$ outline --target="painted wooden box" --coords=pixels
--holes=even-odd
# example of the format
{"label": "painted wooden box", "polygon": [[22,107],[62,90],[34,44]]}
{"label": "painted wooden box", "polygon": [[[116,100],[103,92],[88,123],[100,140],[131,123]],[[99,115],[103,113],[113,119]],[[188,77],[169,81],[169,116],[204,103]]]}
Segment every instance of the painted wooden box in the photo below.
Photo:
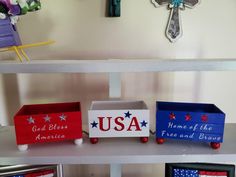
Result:
{"label": "painted wooden box", "polygon": [[54,142],[66,140],[74,140],[75,144],[81,145],[82,141],[82,126],[81,107],[79,102],[71,102],[69,103],[55,103],[47,104],[25,105],[23,106],[14,117],[15,128],[16,136],[16,140],[19,150],[23,151],[28,149],[28,144],[51,142]]}
{"label": "painted wooden box", "polygon": [[9,17],[5,19],[0,19],[0,48],[8,47],[13,46],[17,46],[21,45],[21,41],[15,25],[12,25],[11,21],[10,23],[10,19]]}
{"label": "painted wooden box", "polygon": [[90,142],[95,145],[98,141],[98,138],[119,137],[140,137],[140,141],[144,143],[148,141],[149,133],[149,111],[146,105],[143,101],[93,101],[90,109],[88,112],[89,122],[88,120]]}
{"label": "painted wooden box", "polygon": [[156,140],[158,144],[162,144],[165,138],[178,139],[197,141],[206,142],[210,142],[213,149],[218,149],[223,141],[224,126],[225,118],[225,114],[218,108],[213,104],[191,103],[166,102],[157,102],[156,107],[157,112],[156,113]]}

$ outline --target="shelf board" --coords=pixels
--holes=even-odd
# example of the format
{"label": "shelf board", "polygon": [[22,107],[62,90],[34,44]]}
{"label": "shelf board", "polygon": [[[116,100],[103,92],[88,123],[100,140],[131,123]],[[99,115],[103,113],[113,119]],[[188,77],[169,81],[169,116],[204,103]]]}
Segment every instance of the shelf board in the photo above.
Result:
{"label": "shelf board", "polygon": [[236,59],[110,59],[106,60],[33,60],[29,62],[20,63],[15,61],[0,61],[0,73],[95,73],[118,72],[146,72],[169,71],[224,71],[229,71],[236,70]]}
{"label": "shelf board", "polygon": [[24,152],[18,151],[15,141],[15,132],[13,126],[1,127],[0,130],[0,165],[32,164],[111,164],[135,164],[156,163],[179,162],[217,162],[236,163],[236,143],[235,139],[236,129],[236,124],[226,124],[225,131],[224,142],[219,150],[215,150],[211,149],[208,143],[198,143],[187,141],[180,141],[168,140],[164,145],[157,145],[154,141],[155,137],[150,137],[150,141],[146,144],[139,143],[138,138],[108,138],[100,139],[99,143],[95,145],[90,144],[88,137],[84,137],[84,142],[82,146],[76,146],[71,141],[52,143],[30,145],[28,151]]}

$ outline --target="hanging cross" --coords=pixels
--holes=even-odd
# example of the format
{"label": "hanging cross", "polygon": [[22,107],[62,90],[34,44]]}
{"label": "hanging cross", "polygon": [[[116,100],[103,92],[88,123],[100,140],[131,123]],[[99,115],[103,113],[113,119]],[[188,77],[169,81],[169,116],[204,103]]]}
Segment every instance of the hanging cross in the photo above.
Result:
{"label": "hanging cross", "polygon": [[166,30],[166,35],[168,39],[172,42],[174,42],[178,40],[182,35],[182,27],[180,21],[180,16],[179,11],[180,9],[184,11],[185,7],[192,8],[199,3],[200,0],[152,0],[152,3],[156,6],[154,7],[158,7],[162,5],[170,5],[168,6],[171,11],[168,23]]}

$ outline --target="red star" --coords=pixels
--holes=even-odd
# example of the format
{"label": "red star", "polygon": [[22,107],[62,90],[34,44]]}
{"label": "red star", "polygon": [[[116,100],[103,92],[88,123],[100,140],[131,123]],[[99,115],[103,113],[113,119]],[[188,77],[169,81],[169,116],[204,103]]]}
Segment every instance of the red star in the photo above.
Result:
{"label": "red star", "polygon": [[191,116],[192,115],[189,114],[185,115],[185,119],[186,121],[190,121],[191,120]]}
{"label": "red star", "polygon": [[203,115],[202,114],[201,119],[203,122],[207,122],[208,120],[208,116],[207,115]]}
{"label": "red star", "polygon": [[170,113],[169,118],[172,120],[176,119],[176,117],[174,113]]}

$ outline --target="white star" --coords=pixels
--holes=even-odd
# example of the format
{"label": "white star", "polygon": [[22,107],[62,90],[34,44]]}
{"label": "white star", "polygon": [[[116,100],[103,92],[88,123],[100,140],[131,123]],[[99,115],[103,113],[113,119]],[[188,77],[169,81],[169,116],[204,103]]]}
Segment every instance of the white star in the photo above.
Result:
{"label": "white star", "polygon": [[60,117],[59,115],[60,120],[62,121],[66,121],[67,115],[66,117],[63,113]]}
{"label": "white star", "polygon": [[51,118],[51,116],[50,118],[47,114],[44,118],[45,122],[50,122]]}
{"label": "white star", "polygon": [[35,121],[31,115],[27,120],[29,124],[34,124],[35,122]]}

